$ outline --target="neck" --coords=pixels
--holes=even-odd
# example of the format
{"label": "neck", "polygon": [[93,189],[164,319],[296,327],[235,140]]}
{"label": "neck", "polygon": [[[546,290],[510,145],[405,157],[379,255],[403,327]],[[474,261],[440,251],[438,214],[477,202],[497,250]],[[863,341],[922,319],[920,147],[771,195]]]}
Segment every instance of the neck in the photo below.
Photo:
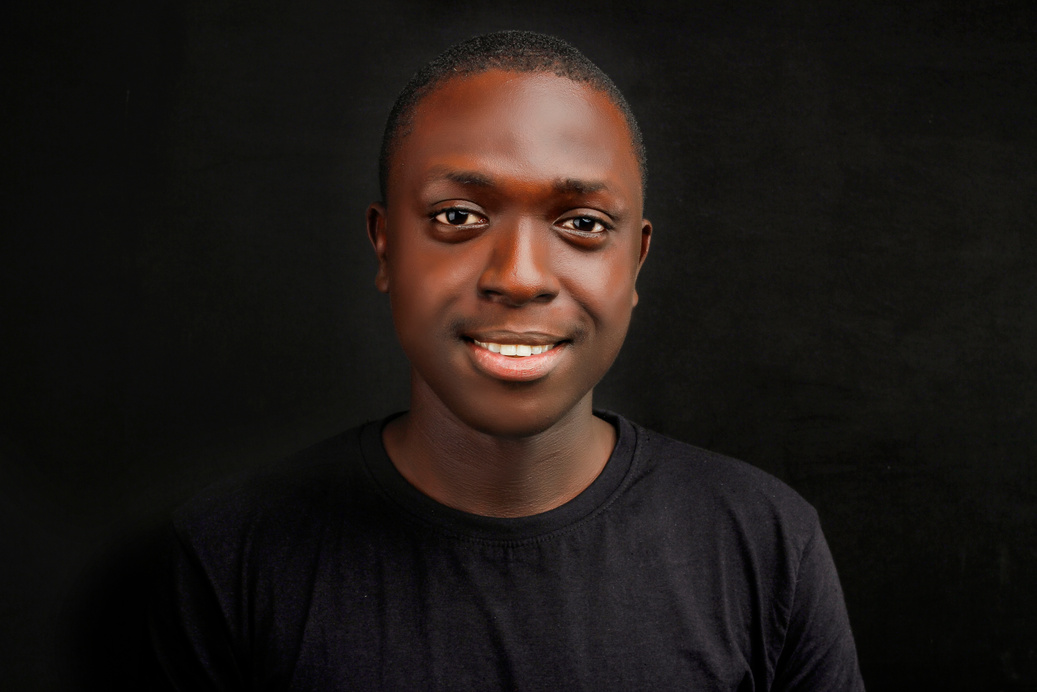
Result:
{"label": "neck", "polygon": [[394,465],[409,482],[424,493],[443,504],[474,514],[499,517],[531,516],[560,506],[583,491],[601,472],[615,444],[615,431],[611,425],[593,415],[589,392],[577,405],[546,430],[522,437],[500,437],[473,429],[450,412],[437,398],[413,397],[411,411],[389,423],[384,432],[384,443]]}

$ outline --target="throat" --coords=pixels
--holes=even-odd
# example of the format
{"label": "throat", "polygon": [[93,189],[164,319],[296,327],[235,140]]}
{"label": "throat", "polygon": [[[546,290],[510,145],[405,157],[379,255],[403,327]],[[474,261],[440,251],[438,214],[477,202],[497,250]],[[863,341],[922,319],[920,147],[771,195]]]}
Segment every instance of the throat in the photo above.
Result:
{"label": "throat", "polygon": [[416,410],[389,422],[383,433],[384,445],[394,466],[418,490],[444,505],[473,514],[496,517],[515,517],[530,516],[551,510],[576,497],[594,481],[603,469],[615,445],[616,433],[612,425],[590,414],[584,425],[565,425],[530,438],[502,439],[480,433],[456,421],[454,425],[431,424]]}

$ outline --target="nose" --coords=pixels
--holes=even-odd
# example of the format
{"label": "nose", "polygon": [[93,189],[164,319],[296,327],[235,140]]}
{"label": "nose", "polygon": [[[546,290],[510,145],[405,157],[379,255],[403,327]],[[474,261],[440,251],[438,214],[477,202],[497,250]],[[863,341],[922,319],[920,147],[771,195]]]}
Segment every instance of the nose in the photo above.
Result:
{"label": "nose", "polygon": [[550,234],[533,223],[515,223],[496,227],[492,235],[492,247],[484,269],[479,278],[478,289],[480,294],[492,300],[513,306],[520,306],[532,302],[548,302],[558,295],[560,288],[551,259]]}

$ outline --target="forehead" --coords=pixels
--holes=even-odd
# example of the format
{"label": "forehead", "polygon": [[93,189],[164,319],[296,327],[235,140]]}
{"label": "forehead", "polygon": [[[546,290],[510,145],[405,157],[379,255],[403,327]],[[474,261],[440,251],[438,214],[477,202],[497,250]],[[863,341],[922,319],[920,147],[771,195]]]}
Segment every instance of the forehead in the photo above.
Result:
{"label": "forehead", "polygon": [[521,73],[494,70],[448,80],[423,97],[415,109],[408,134],[402,139],[389,171],[390,189],[428,174],[429,168],[469,170],[497,169],[493,173],[518,178],[562,180],[610,178],[610,187],[622,187],[640,199],[640,174],[628,126],[623,114],[606,95],[588,86],[550,73]]}

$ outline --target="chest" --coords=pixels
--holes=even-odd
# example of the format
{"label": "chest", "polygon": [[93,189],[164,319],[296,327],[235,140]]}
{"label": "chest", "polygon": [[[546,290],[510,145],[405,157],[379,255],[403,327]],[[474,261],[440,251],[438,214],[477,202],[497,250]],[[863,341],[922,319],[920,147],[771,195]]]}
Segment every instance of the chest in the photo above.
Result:
{"label": "chest", "polygon": [[[592,540],[565,540],[510,547],[453,541],[424,541],[409,537],[324,552],[308,577],[311,597],[294,615],[272,612],[267,615],[273,621],[295,620],[286,627],[299,633],[292,661],[284,661],[294,689],[519,690],[578,689],[754,689],[742,686],[765,673],[767,656],[759,635],[762,621],[752,594],[731,591],[726,573],[730,560],[713,554],[708,545],[701,550],[659,550],[657,544],[604,535]],[[276,610],[276,597],[267,605]]]}

